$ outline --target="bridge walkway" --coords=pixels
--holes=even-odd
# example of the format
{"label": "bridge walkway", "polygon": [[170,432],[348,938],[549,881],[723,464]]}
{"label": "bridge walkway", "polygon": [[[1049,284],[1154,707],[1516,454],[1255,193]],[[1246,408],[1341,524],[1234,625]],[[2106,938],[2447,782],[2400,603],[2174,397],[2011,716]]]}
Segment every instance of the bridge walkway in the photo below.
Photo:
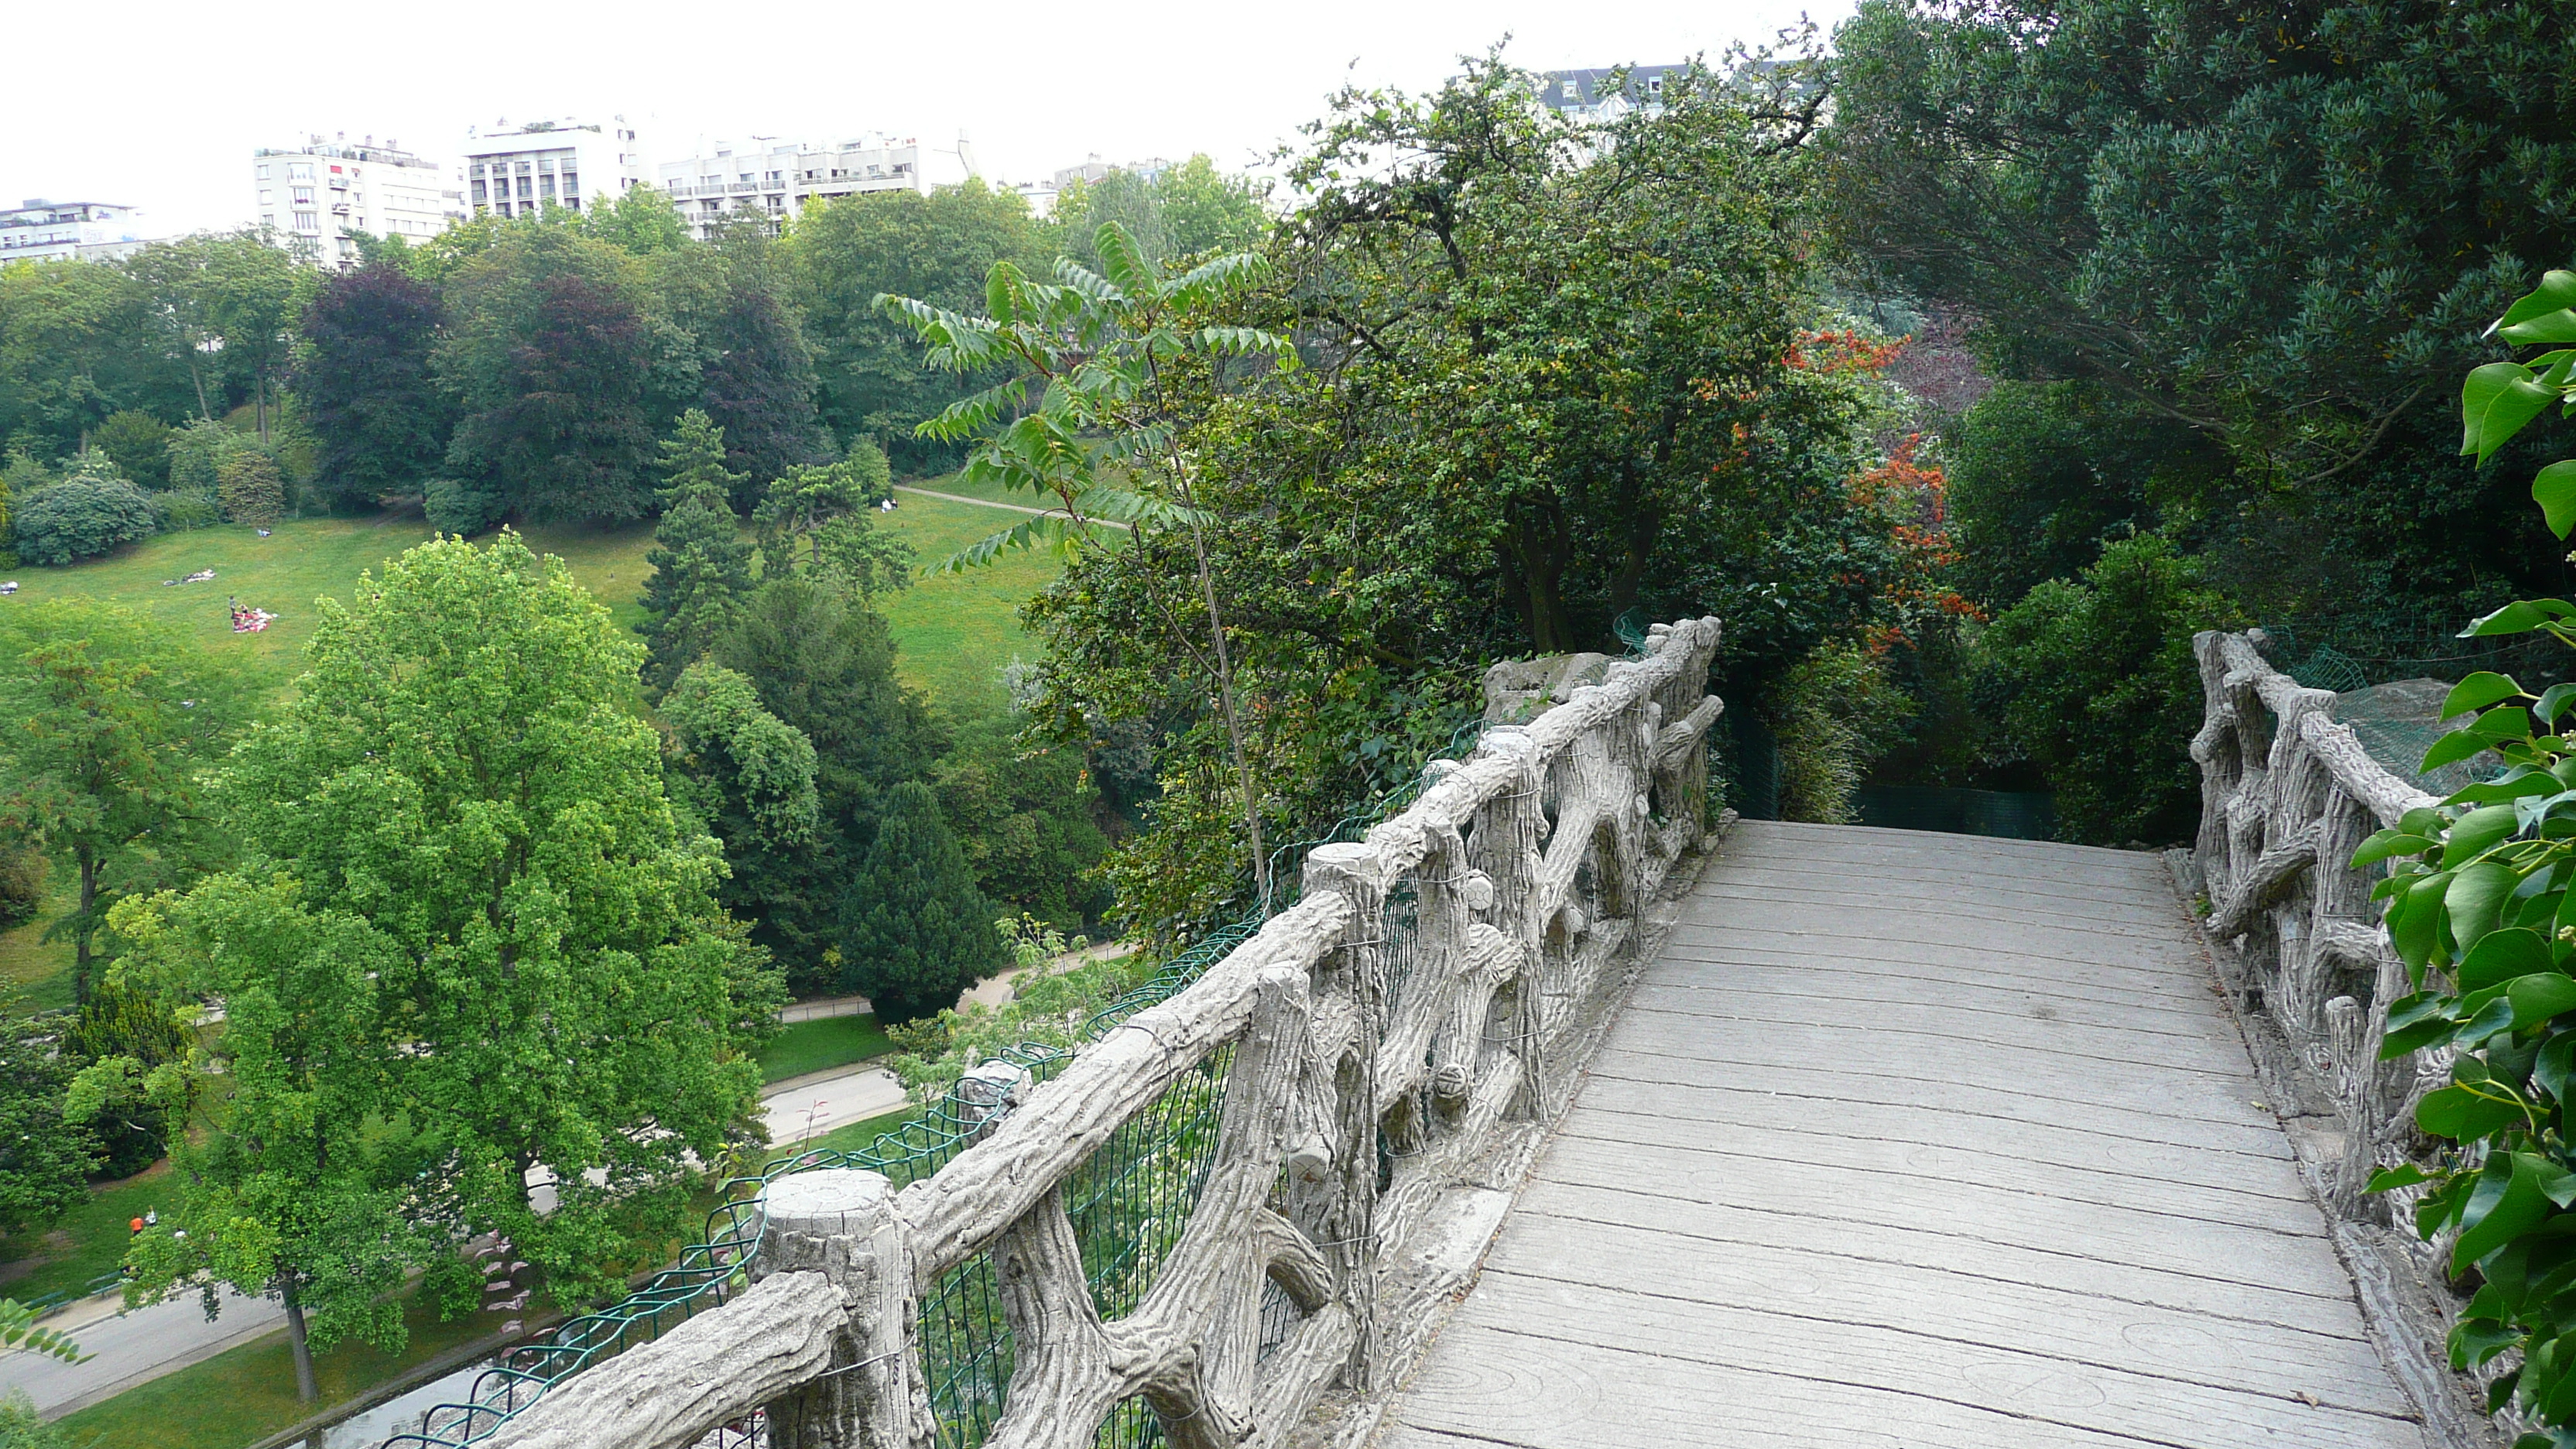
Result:
{"label": "bridge walkway", "polygon": [[1626,1449],[1649,1444],[1782,1449],[2421,1449],[2425,1439],[2365,1334],[2355,1296],[2159,861],[2149,854],[1929,833],[1747,822],[1703,873],[1680,921],[1634,992],[1498,1237],[1484,1272],[1375,1436],[1382,1449]]}

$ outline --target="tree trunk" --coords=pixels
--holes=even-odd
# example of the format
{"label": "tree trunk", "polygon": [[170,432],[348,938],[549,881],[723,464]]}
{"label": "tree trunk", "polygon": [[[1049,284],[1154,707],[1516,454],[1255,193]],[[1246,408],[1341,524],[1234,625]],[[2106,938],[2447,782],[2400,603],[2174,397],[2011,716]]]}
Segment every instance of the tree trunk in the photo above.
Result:
{"label": "tree trunk", "polygon": [[283,1297],[297,1381],[298,1398],[301,1402],[309,1404],[318,1400],[318,1387],[314,1371],[304,1313],[294,1291],[288,1290]]}
{"label": "tree trunk", "polygon": [[195,354],[192,348],[189,366],[200,409],[201,418],[211,421],[211,413],[200,366],[195,359]]}
{"label": "tree trunk", "polygon": [[259,442],[265,447],[270,441],[267,400],[267,378],[264,371],[257,376],[255,383],[255,429]]}
{"label": "tree trunk", "polygon": [[99,862],[94,854],[85,849],[79,853],[78,865],[80,880],[78,903],[79,918],[74,929],[74,985],[76,1005],[86,1005],[90,997],[90,975],[95,922],[91,917],[98,895]]}

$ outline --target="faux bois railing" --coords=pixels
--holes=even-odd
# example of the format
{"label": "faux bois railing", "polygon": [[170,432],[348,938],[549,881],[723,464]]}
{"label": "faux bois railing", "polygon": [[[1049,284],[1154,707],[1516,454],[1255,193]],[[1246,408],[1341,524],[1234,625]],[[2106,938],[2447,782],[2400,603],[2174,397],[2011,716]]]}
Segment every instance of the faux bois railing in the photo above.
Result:
{"label": "faux bois railing", "polygon": [[1641,653],[1525,726],[1489,727],[1464,762],[1434,762],[1418,799],[1359,839],[1307,852],[1300,897],[1167,998],[1123,1016],[1078,1053],[980,1068],[944,1108],[964,1150],[912,1180],[818,1156],[792,1160],[734,1220],[756,1227],[705,1263],[724,1300],[646,1343],[489,1410],[440,1439],[525,1449],[676,1449],[710,1436],[764,1435],[773,1449],[918,1449],[935,1444],[1044,1449],[1161,1442],[1187,1449],[1280,1444],[1327,1390],[1363,1394],[1411,1357],[1493,1226],[1499,1192],[1567,1099],[1657,887],[1706,826],[1706,733],[1722,706],[1705,688],[1720,628],[1701,618],[1650,630]]}
{"label": "faux bois railing", "polygon": [[2390,1361],[2439,1444],[2485,1444],[2492,1433],[2471,1389],[2442,1362],[2449,1240],[2422,1244],[2411,1231],[2413,1188],[2372,1195],[2366,1185],[2379,1169],[2429,1160],[2436,1145],[2414,1126],[2416,1103],[2449,1081],[2449,1050],[2424,1050],[2380,1060],[2389,1007],[2413,990],[2370,893],[2383,867],[2351,868],[2352,854],[2368,836],[2438,798],[2368,754],[2349,727],[2330,717],[2335,692],[2302,687],[2266,658],[2267,637],[2257,631],[2196,635],[2195,650],[2204,686],[2206,717],[2189,750],[2202,775],[2202,813],[2192,860],[2207,903],[2205,931],[2222,952],[2222,974],[2246,1013],[2250,1042],[2301,1158]]}

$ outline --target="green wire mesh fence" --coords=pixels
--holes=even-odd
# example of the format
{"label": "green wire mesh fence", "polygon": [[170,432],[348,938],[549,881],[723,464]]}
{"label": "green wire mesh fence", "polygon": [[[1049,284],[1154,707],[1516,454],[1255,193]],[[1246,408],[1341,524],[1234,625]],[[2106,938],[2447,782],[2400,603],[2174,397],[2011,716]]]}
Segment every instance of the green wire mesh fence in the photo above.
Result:
{"label": "green wire mesh fence", "polygon": [[[459,1449],[487,1437],[557,1382],[606,1357],[651,1340],[747,1285],[746,1268],[761,1243],[765,1186],[783,1175],[821,1169],[858,1168],[884,1173],[898,1188],[936,1173],[1010,1111],[1021,1072],[1031,1087],[1052,1078],[1072,1056],[1066,1049],[1026,1041],[1002,1054],[1011,1076],[980,1070],[952,1085],[923,1116],[857,1150],[810,1150],[772,1160],[758,1173],[732,1179],[707,1220],[705,1237],[617,1305],[570,1319],[483,1369],[464,1398],[426,1410],[419,1429],[389,1436],[382,1449]],[[1185,1228],[1213,1156],[1231,1049],[1213,1055],[1169,1088],[1153,1108],[1118,1128],[1067,1183],[1067,1205],[1096,1304],[1111,1319],[1136,1307]],[[1013,1364],[1012,1342],[986,1256],[980,1255],[947,1275],[922,1298],[920,1342],[942,1449],[971,1449],[982,1442],[1002,1412]],[[1128,1018],[1179,993],[1300,897],[1304,854],[1318,845],[1351,840],[1413,803],[1431,778],[1426,769],[1316,837],[1280,847],[1272,856],[1271,893],[1240,917],[1208,932],[1084,1026],[1083,1037],[1096,1041]],[[1384,947],[1390,997],[1399,992],[1412,959],[1412,891],[1408,885],[1389,893]],[[1148,1449],[1165,1441],[1142,1401],[1130,1401],[1103,1425],[1101,1449]],[[1274,1286],[1264,1304],[1264,1355],[1294,1327],[1295,1309]],[[1483,728],[1471,719],[1453,732],[1446,757],[1457,758]],[[734,1444],[752,1443],[758,1427],[737,1424],[719,1436]]]}

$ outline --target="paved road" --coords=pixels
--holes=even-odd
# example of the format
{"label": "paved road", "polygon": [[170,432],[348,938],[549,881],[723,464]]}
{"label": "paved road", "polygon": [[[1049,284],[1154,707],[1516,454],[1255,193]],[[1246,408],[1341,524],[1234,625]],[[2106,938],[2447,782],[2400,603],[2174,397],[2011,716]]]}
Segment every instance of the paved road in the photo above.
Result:
{"label": "paved road", "polygon": [[1482,1274],[1374,1441],[1380,1449],[1627,1449],[1640,1444],[1796,1449],[2422,1449],[2425,1437],[2366,1336],[2353,1291],[2156,857],[2143,853],[1922,833],[1748,822],[1703,877],[1680,922],[1621,1013],[1564,1123],[1511,1211]]}

